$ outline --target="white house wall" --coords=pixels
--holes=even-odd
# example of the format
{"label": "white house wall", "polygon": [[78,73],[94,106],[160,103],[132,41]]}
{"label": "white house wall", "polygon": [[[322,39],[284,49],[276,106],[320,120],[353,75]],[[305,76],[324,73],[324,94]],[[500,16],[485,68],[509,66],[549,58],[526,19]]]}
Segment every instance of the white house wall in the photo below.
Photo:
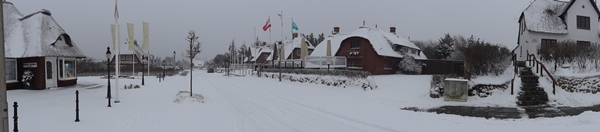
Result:
{"label": "white house wall", "polygon": [[[528,50],[530,54],[531,53],[537,53],[537,49],[541,42],[541,39],[556,39],[558,42],[570,39],[576,41],[588,41],[592,43],[596,43],[600,44],[598,15],[593,6],[588,0],[577,0],[567,12],[567,15],[565,15],[565,21],[567,25],[568,29],[568,34],[543,33],[539,32],[532,32],[527,30],[520,35],[519,43],[521,46],[516,50],[518,61],[522,61],[526,60],[526,54]],[[590,17],[590,30],[584,29],[578,29],[576,19],[577,15]],[[582,8],[582,5],[585,5],[585,8]]]}

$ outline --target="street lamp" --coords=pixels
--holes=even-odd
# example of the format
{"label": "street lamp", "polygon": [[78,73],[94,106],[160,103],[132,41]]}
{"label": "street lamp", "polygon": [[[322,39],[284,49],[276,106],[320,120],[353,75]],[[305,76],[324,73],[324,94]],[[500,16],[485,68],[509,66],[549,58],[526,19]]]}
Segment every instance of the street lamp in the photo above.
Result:
{"label": "street lamp", "polygon": [[147,57],[148,56],[142,55],[142,60],[139,62],[141,62],[142,70],[142,74],[143,72],[142,77],[142,85],[145,85],[144,81],[145,71],[144,62],[143,62]]}
{"label": "street lamp", "polygon": [[162,78],[164,82],[165,74],[165,68],[166,70],[165,64],[165,60],[163,60],[163,73]]}
{"label": "street lamp", "polygon": [[107,79],[108,80],[107,91],[108,107],[111,107],[111,92],[110,77],[111,79],[110,70],[110,65],[111,67],[110,62],[111,64],[110,60],[112,56],[111,52],[110,51],[110,47],[107,47],[106,55],[107,61],[107,72],[108,70]]}
{"label": "street lamp", "polygon": [[174,52],[173,50],[173,57],[174,63],[173,70],[173,74],[175,74],[176,69],[175,68],[177,63],[176,62],[176,58],[175,60],[176,54],[175,50]]}

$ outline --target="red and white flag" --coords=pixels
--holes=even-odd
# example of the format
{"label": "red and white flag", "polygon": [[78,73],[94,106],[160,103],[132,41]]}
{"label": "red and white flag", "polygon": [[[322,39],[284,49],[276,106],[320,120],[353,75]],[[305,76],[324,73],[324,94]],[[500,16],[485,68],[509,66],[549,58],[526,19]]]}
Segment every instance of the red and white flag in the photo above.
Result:
{"label": "red and white flag", "polygon": [[266,23],[263,27],[263,30],[266,31],[271,27],[270,18],[270,16]]}

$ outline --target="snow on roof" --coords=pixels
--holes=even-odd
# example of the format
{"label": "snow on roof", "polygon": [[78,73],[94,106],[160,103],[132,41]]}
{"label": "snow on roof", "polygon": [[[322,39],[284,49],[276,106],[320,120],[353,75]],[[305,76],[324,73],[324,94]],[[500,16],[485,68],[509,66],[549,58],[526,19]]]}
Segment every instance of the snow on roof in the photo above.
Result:
{"label": "snow on roof", "polygon": [[[71,39],[69,35],[60,27],[49,13],[47,14],[40,12],[35,13],[30,16],[25,16],[20,12],[17,9],[12,3],[3,1],[4,20],[5,38],[5,57],[10,58],[39,57],[46,56],[71,57],[80,57],[84,59],[85,55]],[[65,41],[66,45],[57,44],[57,42]]]}
{"label": "snow on roof", "polygon": [[[264,46],[260,46],[258,47],[250,47],[250,52],[252,57],[251,61],[256,61],[262,53],[271,53],[271,51],[268,47]],[[247,61],[247,58],[246,59]]]}
{"label": "snow on roof", "polygon": [[568,33],[567,26],[560,17],[561,14],[566,8],[569,3],[564,1],[544,0],[535,0],[524,10],[521,17],[519,21],[524,18],[525,20],[526,28],[530,31],[549,33],[557,33],[564,34]]}
{"label": "snow on roof", "polygon": [[[286,59],[293,54],[292,51],[296,48],[301,49],[301,40],[305,37],[300,36],[299,37],[289,40],[285,40],[283,41],[284,47],[284,51],[286,55],[285,57]],[[308,49],[314,49],[314,45],[313,47],[312,44],[305,39],[305,43],[308,45]]]}
{"label": "snow on roof", "polygon": [[[360,27],[360,28],[350,33],[342,33],[334,35],[328,37],[318,45],[312,53],[311,56],[326,56],[327,41],[331,39],[331,44],[332,54],[336,54],[336,52],[339,48],[342,41],[348,38],[353,37],[361,37],[367,39],[373,47],[373,48],[379,56],[384,56],[402,58],[403,56],[402,54],[392,49],[392,45],[398,45],[418,50],[422,50],[414,44],[406,39],[389,32],[387,32],[374,28],[364,27]],[[414,57],[417,59],[426,59],[421,52],[421,56]]]}

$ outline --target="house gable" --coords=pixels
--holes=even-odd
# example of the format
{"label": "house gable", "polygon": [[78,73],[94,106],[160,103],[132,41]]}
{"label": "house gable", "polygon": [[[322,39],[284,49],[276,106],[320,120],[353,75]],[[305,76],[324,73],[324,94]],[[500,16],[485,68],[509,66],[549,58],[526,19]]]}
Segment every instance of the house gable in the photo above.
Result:
{"label": "house gable", "polygon": [[[560,15],[560,16],[564,21],[564,16],[568,14],[567,13],[571,7],[579,0],[571,0],[569,3]],[[598,7],[596,6],[596,2],[593,1],[595,0],[589,0],[589,4],[585,5],[582,6],[589,7],[593,7],[595,11],[597,16],[600,17],[600,11]],[[580,1],[584,1],[586,0],[582,0]]]}

